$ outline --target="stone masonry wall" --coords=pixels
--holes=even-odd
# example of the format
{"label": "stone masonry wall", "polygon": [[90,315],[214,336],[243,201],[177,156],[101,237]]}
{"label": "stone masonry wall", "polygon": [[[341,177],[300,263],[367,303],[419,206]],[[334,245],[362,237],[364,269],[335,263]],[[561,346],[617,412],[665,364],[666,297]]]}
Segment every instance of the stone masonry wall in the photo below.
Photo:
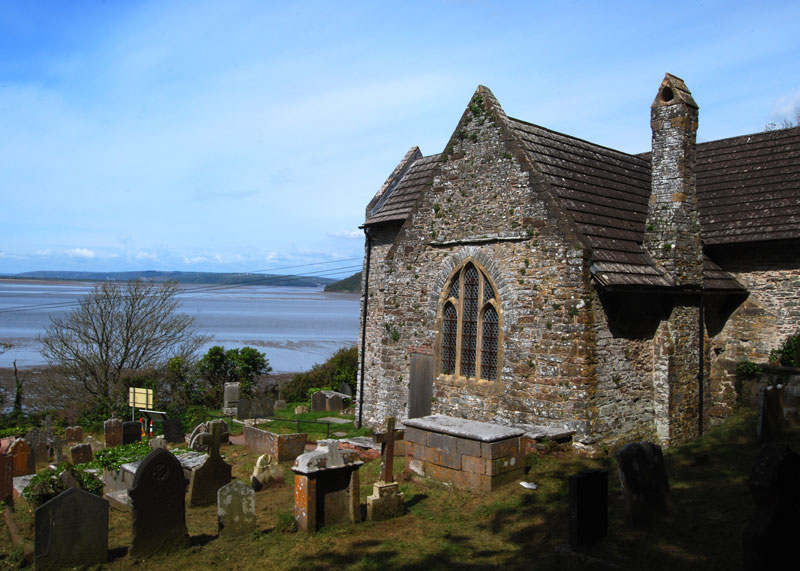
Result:
{"label": "stone masonry wall", "polygon": [[409,352],[420,348],[436,353],[439,297],[452,272],[471,259],[492,279],[501,302],[502,372],[497,382],[437,374],[434,380],[432,412],[486,421],[535,423],[575,429],[580,436],[586,433],[593,378],[593,332],[584,294],[589,273],[578,245],[563,238],[558,219],[538,196],[536,185],[507,144],[501,124],[505,116],[479,95],[473,100],[445,152],[438,176],[389,249],[377,241],[373,245],[367,332],[364,422],[377,427],[389,413],[402,418],[408,414]]}

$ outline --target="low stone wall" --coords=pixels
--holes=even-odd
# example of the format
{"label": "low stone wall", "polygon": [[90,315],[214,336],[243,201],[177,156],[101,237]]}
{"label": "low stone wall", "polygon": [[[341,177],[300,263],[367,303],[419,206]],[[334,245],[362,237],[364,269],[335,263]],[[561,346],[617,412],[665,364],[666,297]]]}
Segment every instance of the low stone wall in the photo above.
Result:
{"label": "low stone wall", "polygon": [[308,435],[307,433],[282,434],[277,434],[266,431],[250,426],[244,426],[245,445],[250,449],[261,454],[268,454],[273,457],[278,461],[293,461],[305,451],[305,445]]}
{"label": "low stone wall", "polygon": [[476,491],[491,491],[501,485],[515,480],[524,474],[524,457],[521,447],[522,431],[485,423],[434,415],[404,421],[407,466],[419,475],[454,484],[460,488]]}

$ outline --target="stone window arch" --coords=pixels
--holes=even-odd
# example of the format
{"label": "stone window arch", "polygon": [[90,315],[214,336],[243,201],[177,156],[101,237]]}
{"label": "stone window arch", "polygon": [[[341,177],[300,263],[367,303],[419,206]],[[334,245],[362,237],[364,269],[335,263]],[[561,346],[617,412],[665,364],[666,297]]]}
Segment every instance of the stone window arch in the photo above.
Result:
{"label": "stone window arch", "polygon": [[501,305],[497,295],[497,289],[486,271],[470,259],[453,273],[443,289],[439,307],[439,373],[458,377],[475,378],[493,381],[499,378],[501,363],[502,331],[501,322],[502,316]]}

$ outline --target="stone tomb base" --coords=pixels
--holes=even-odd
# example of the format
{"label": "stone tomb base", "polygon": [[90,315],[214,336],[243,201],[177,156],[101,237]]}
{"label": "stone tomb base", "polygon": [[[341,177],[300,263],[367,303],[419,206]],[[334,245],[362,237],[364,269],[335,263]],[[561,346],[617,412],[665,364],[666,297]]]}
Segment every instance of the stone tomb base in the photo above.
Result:
{"label": "stone tomb base", "polygon": [[381,521],[395,518],[403,515],[404,509],[404,497],[403,493],[399,492],[399,486],[398,482],[390,482],[388,483],[379,481],[374,484],[373,495],[367,497],[367,521]]}
{"label": "stone tomb base", "polygon": [[406,466],[418,475],[453,484],[460,488],[476,491],[491,491],[501,485],[519,479],[524,473],[524,457],[521,447],[522,430],[499,425],[439,415],[404,420],[406,447]]}

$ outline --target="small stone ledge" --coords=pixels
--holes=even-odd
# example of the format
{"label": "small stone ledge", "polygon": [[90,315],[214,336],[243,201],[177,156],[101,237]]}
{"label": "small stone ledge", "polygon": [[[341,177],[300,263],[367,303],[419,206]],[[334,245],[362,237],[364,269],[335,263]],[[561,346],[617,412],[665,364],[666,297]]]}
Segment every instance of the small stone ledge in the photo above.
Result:
{"label": "small stone ledge", "polygon": [[539,441],[544,440],[549,440],[557,442],[569,441],[575,433],[575,430],[560,428],[548,427],[539,425],[521,424],[512,424],[511,427],[524,431],[523,437],[527,439]]}
{"label": "small stone ledge", "polygon": [[508,235],[490,234],[473,237],[467,237],[455,240],[436,240],[428,242],[428,245],[432,247],[449,247],[462,245],[479,244],[498,242],[517,242],[530,240],[531,236],[526,233],[524,234],[514,234]]}

